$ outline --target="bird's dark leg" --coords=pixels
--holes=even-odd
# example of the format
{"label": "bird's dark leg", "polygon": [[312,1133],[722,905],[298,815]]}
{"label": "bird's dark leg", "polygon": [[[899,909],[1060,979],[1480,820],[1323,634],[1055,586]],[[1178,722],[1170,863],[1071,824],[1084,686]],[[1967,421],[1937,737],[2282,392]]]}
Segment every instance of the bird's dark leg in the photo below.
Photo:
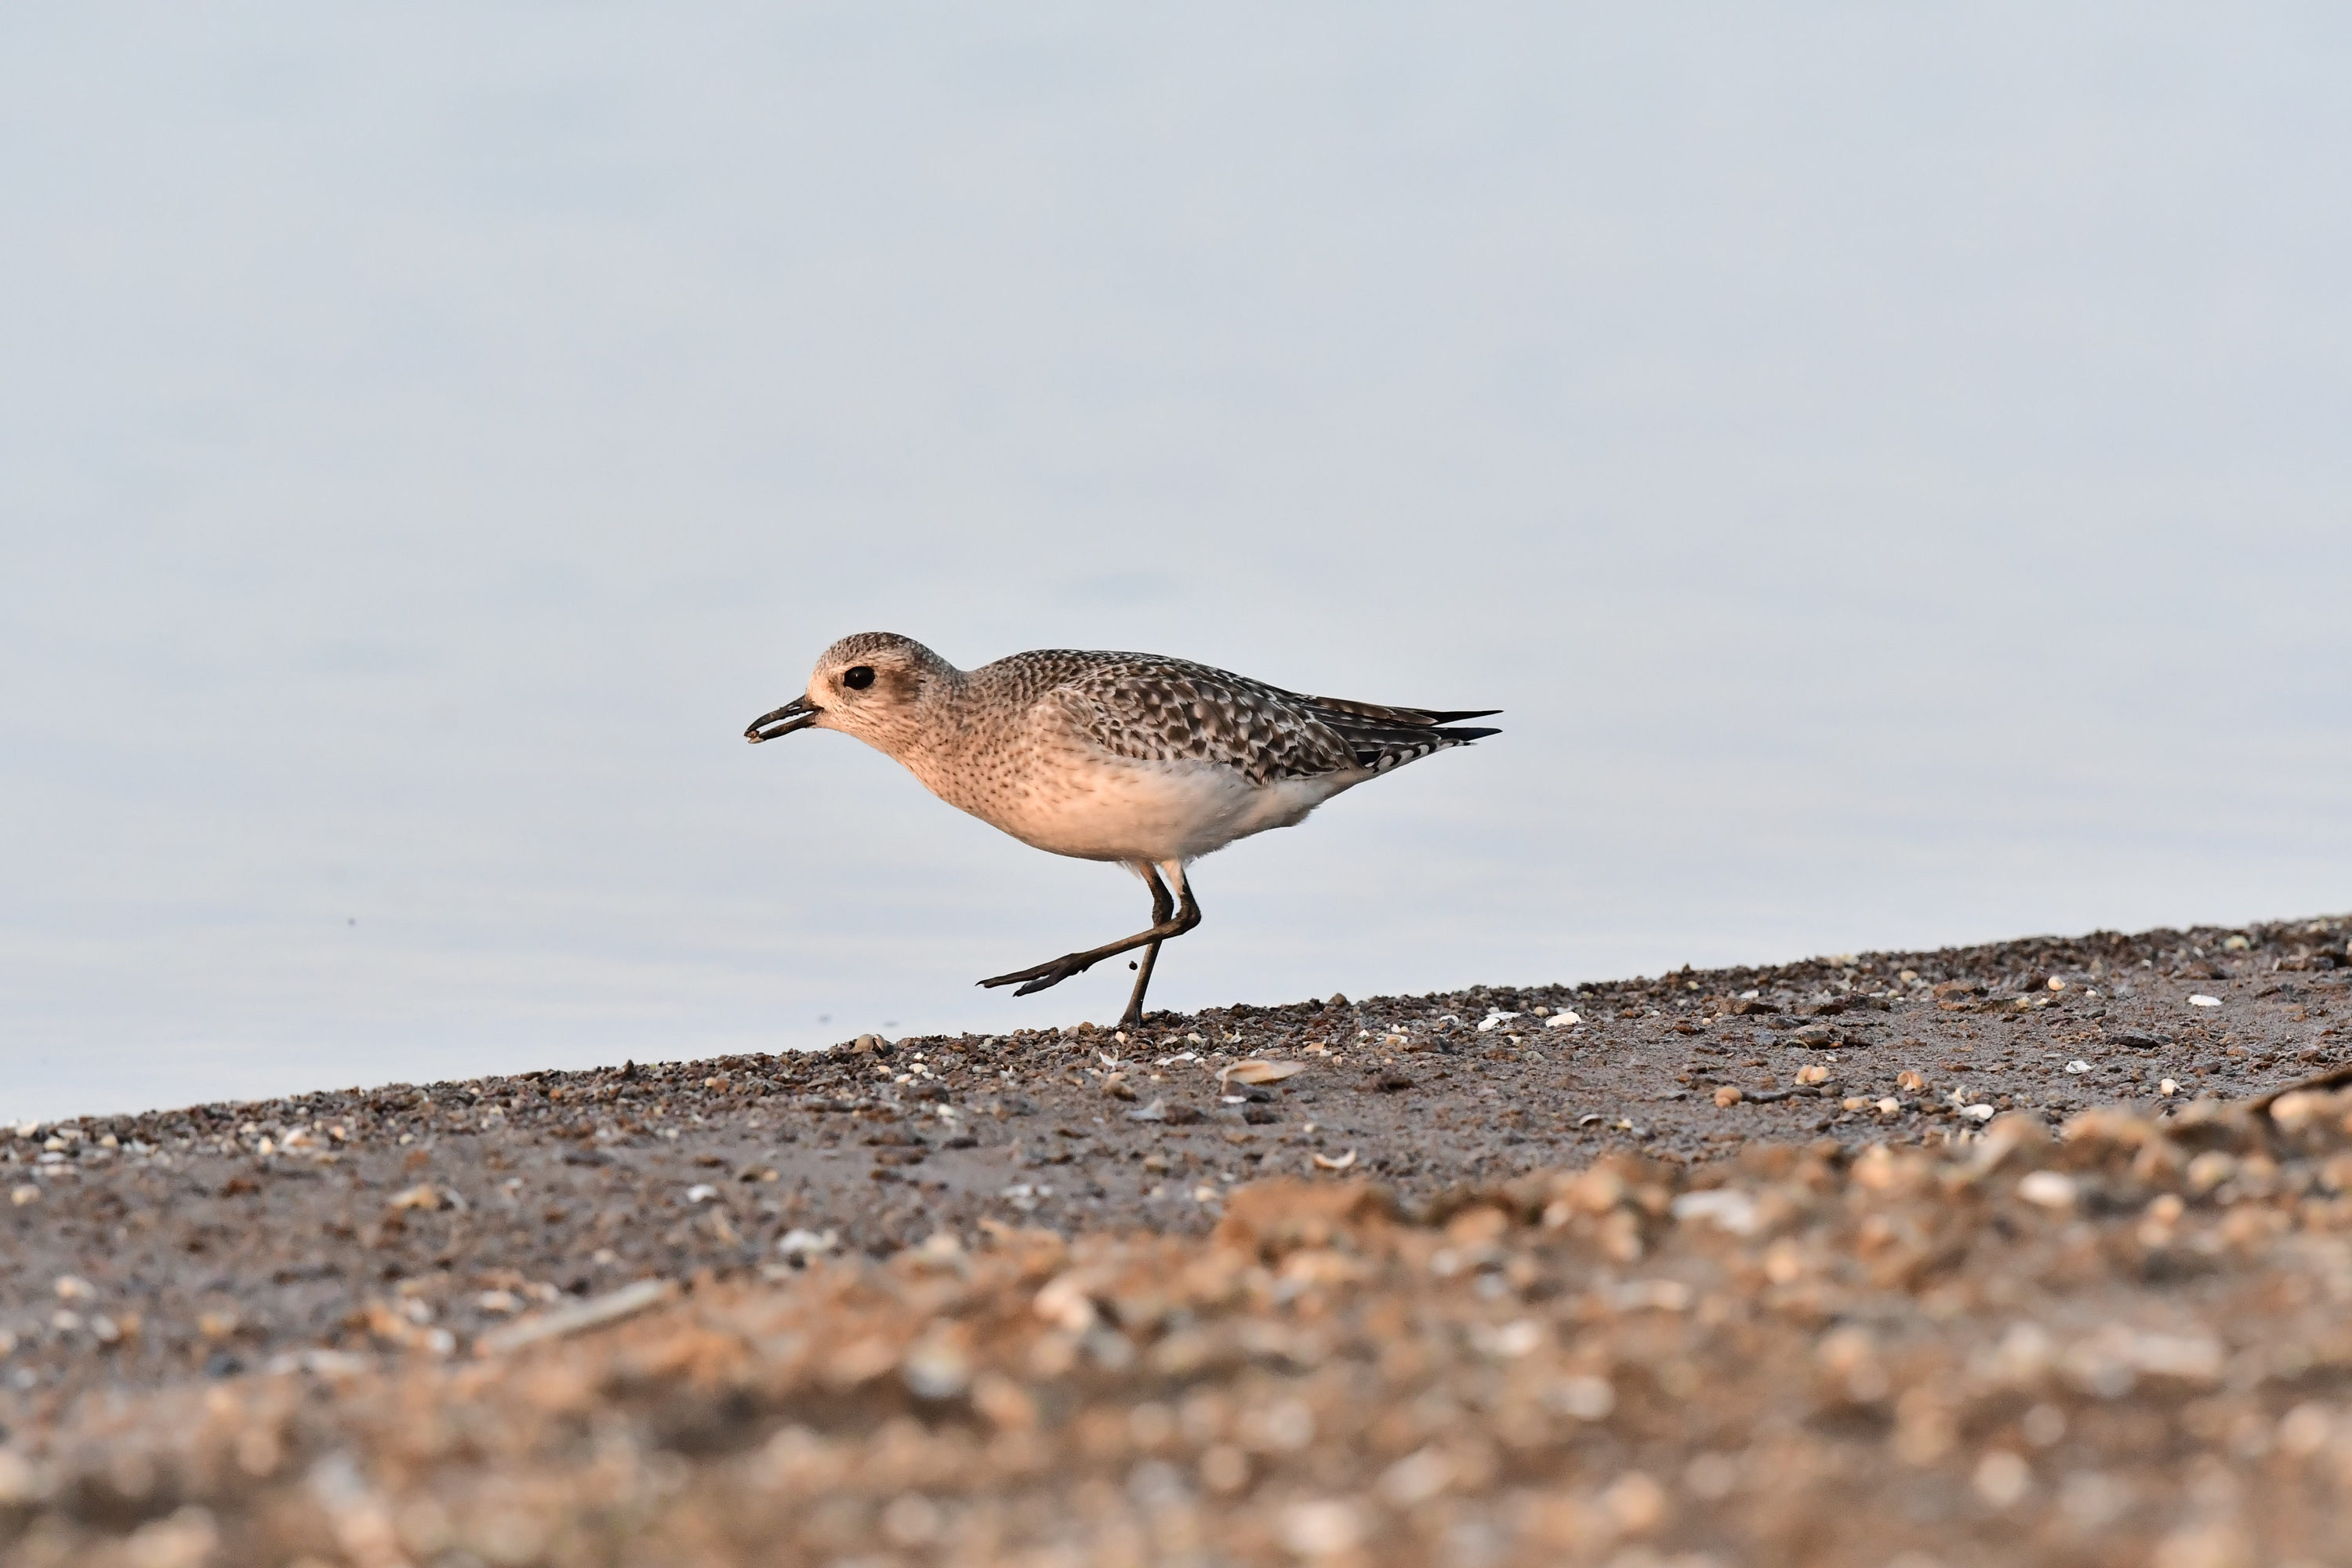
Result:
{"label": "bird's dark leg", "polygon": [[[1121,1029],[1140,1028],[1142,1024],[1143,1004],[1160,945],[1159,939],[1147,944],[1138,966],[1138,976],[1125,1012],[1117,1026]],[[1152,893],[1154,927],[1168,922],[1175,906],[1174,900],[1161,881],[1155,868],[1146,863],[1142,869]]]}
{"label": "bird's dark leg", "polygon": [[[984,988],[1018,984],[1015,995],[1024,995],[1045,989],[1083,972],[1100,961],[1148,945],[1156,951],[1158,943],[1192,930],[1201,922],[1202,914],[1187,879],[1181,882],[1181,902],[1171,918],[1165,913],[1167,892],[1154,877],[1154,925],[1148,931],[1094,950],[1071,953],[1048,963],[980,982]],[[1142,989],[1139,984],[1137,1001]]]}
{"label": "bird's dark leg", "polygon": [[1150,983],[1160,944],[1155,941],[1147,946],[1138,965],[1138,976],[1125,1012],[1116,1027],[1121,1030],[1142,1028],[1142,1001]]}

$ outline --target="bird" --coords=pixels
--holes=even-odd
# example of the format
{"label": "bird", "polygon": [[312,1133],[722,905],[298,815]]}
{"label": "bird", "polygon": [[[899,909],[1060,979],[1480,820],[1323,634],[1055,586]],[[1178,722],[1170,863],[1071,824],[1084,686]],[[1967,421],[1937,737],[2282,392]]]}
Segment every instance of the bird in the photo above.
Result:
{"label": "bird", "polygon": [[1502,732],[1462,724],[1502,710],[1436,710],[1308,696],[1190,660],[1133,652],[1045,649],[1019,653],[966,671],[904,635],[868,631],[840,638],[820,655],[803,694],[755,720],[744,734],[755,745],[809,729],[843,731],[898,761],[939,798],[1036,848],[1072,858],[1123,864],[1149,885],[1152,924],[1140,933],[978,983],[1027,995],[1060,984],[1107,959],[1143,949],[1120,1029],[1138,1028],[1161,943],[1196,929],[1202,917],[1187,868],[1193,860],[1260,831],[1297,825],[1329,797],[1428,755]]}

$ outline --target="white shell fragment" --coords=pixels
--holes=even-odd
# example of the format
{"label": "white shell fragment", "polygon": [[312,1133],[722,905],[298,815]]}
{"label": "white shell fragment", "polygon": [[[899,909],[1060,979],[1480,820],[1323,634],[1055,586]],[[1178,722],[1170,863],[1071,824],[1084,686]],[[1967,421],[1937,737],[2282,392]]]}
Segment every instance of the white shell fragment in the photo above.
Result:
{"label": "white shell fragment", "polygon": [[2193,994],[2188,998],[2189,1005],[2194,1006],[2211,1007],[2221,1005],[2221,1000],[2213,995],[2201,994]]}
{"label": "white shell fragment", "polygon": [[1577,1026],[1582,1023],[1580,1016],[1572,1010],[1561,1010],[1546,1019],[1546,1027],[1557,1027]]}
{"label": "white shell fragment", "polygon": [[1520,1017],[1520,1013],[1497,1011],[1491,1011],[1476,1026],[1477,1032],[1490,1032],[1508,1022]]}
{"label": "white shell fragment", "polygon": [[2094,1069],[2088,1061],[2078,1058],[2068,1061],[2063,1069],[2066,1073],[2078,1075],[2089,1072]]}
{"label": "white shell fragment", "polygon": [[1343,1155],[1334,1159],[1317,1152],[1312,1157],[1313,1165],[1318,1170],[1340,1171],[1351,1168],[1356,1163],[1358,1155],[1355,1150],[1350,1149]]}

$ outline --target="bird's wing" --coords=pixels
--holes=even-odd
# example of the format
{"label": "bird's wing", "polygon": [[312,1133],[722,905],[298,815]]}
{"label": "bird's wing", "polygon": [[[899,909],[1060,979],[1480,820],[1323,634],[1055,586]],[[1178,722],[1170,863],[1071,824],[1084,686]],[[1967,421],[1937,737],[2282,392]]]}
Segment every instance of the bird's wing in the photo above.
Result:
{"label": "bird's wing", "polygon": [[1112,661],[1097,658],[1061,683],[1056,692],[1083,732],[1114,755],[1142,761],[1199,760],[1234,767],[1253,784],[1357,770],[1382,771],[1496,731],[1444,729],[1446,721],[1486,716],[1485,712],[1439,712],[1310,697],[1186,661],[1132,656]]}
{"label": "bird's wing", "polygon": [[1140,761],[1201,761],[1234,767],[1253,784],[1347,771],[1357,764],[1347,743],[1311,712],[1305,699],[1229,673],[1180,660],[1135,658],[1132,662],[1097,663],[1066,679],[1055,692],[1078,729],[1112,755]]}

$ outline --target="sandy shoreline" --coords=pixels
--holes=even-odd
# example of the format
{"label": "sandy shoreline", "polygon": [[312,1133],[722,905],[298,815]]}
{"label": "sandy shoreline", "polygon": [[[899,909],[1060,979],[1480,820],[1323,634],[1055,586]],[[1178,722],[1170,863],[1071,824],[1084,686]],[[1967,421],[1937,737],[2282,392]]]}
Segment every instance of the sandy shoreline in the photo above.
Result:
{"label": "sandy shoreline", "polygon": [[[1885,1563],[1906,1549],[1945,1562],[2352,1562],[2316,1525],[2352,1475],[2351,1348],[2331,1326],[2352,1294],[2352,1139],[2332,1100],[2291,1130],[2193,1101],[2242,1102],[2350,1058],[2341,920],[2008,943],[1632,981],[1155,1016],[1142,1038],[1094,1031],[856,1043],[807,1058],[752,1057],[341,1093],[26,1128],[6,1142],[0,1287],[0,1533],[13,1562],[438,1563],[1573,1561]],[[1297,1069],[1253,1088],[1245,1060]]]}

